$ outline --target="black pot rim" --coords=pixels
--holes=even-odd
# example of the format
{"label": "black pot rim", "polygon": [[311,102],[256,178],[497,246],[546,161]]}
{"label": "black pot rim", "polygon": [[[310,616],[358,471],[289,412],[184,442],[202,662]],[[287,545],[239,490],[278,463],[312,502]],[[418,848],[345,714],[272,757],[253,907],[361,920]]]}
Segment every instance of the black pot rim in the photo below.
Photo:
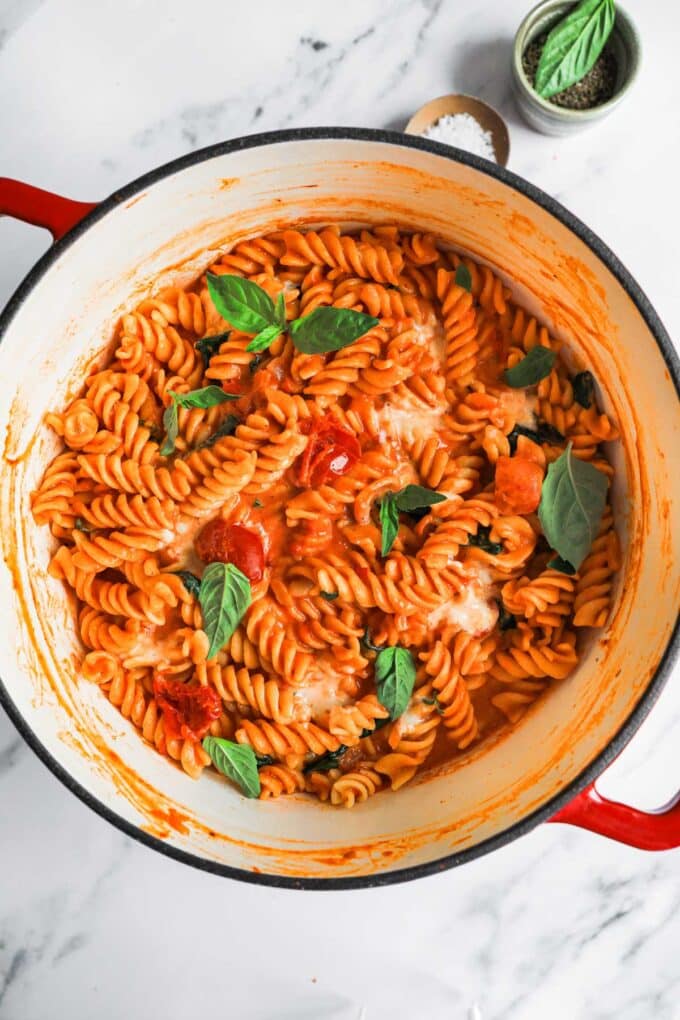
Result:
{"label": "black pot rim", "polygon": [[[596,234],[551,196],[512,172],[486,160],[450,146],[394,131],[343,127],[318,127],[275,131],[245,136],[209,146],[174,160],[134,180],[101,203],[49,249],[24,278],[0,316],[0,342],[19,309],[38,282],[71,244],[114,208],[160,180],[192,166],[218,156],[265,145],[314,140],[370,141],[428,152],[471,167],[519,191],[566,226],[603,262],[631,299],[653,335],[680,397],[680,361],[666,330],[646,295],[626,268]],[[224,865],[177,848],[147,833],[108,808],[70,775],[45,747],[16,706],[0,677],[0,702],[23,738],[47,767],[80,800],[123,833],[173,859],[211,873],[255,884],[290,889],[328,890],[357,889],[384,886],[436,874],[482,856],[511,842],[547,820],[597,778],[626,746],[655,703],[669,675],[680,646],[680,615],[660,662],[640,700],[608,744],[579,775],[538,809],[498,834],[471,847],[436,860],[376,874],[343,878],[300,878],[256,872]]]}

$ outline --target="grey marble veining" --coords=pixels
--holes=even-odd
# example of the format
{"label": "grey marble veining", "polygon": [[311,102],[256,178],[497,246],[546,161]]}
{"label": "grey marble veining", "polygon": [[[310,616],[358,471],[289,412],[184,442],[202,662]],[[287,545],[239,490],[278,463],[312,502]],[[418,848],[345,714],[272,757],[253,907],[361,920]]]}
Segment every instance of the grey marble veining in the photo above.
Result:
{"label": "grey marble veining", "polygon": [[[244,886],[190,870],[133,843],[87,810],[50,775],[0,714],[0,1020],[171,1018],[219,1013],[247,1020],[381,1020],[427,1016],[433,1020],[674,1020],[680,1019],[680,856],[645,854],[564,826],[543,826],[522,840],[464,868],[402,887],[340,894],[303,894]],[[640,83],[619,113],[584,135],[558,141],[534,134],[518,120],[509,93],[509,45],[530,0],[345,0],[342,4],[208,1],[193,8],[174,0],[161,5],[120,0],[114,6],[83,0],[0,0],[0,175],[18,177],[77,198],[95,199],[170,158],[230,136],[287,126],[329,124],[401,127],[421,102],[449,91],[470,91],[497,105],[509,121],[512,145],[510,167],[553,194],[605,238],[647,290],[671,333],[680,329],[676,250],[679,80],[672,74],[680,16],[672,0],[628,4],[641,29],[646,57]],[[636,738],[599,784],[604,793],[650,809],[670,798],[680,781],[677,752],[680,700],[676,674]],[[0,219],[0,304],[48,244],[46,234]]]}

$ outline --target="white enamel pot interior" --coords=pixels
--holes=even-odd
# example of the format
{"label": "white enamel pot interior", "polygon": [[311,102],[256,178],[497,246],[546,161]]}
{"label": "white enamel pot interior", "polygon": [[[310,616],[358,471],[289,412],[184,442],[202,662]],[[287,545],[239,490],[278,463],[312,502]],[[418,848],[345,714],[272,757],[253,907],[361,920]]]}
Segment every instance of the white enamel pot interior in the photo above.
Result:
{"label": "white enamel pot interior", "polygon": [[[3,437],[1,528],[5,559],[1,571],[0,693],[14,721],[48,765],[86,802],[129,833],[190,863],[240,878],[291,885],[379,884],[432,872],[493,848],[551,815],[600,772],[631,735],[659,691],[673,650],[680,576],[677,510],[680,503],[680,418],[676,363],[664,330],[634,282],[599,241],[548,197],[505,171],[455,150],[395,134],[341,129],[319,129],[247,138],[197,153],[149,175],[108,200],[58,243],[23,284],[2,318],[0,357],[0,431]],[[264,803],[248,800],[212,773],[195,783],[147,744],[94,687],[79,679],[74,609],[61,584],[46,575],[53,538],[30,520],[29,495],[58,446],[42,417],[78,391],[87,366],[111,340],[115,321],[156,282],[191,278],[227,245],[286,223],[395,222],[436,235],[487,264],[592,368],[604,392],[606,409],[621,426],[625,441],[611,450],[616,466],[615,504],[626,557],[609,626],[586,641],[580,667],[536,705],[512,731],[395,794],[378,795],[352,811],[340,811],[301,797]]]}

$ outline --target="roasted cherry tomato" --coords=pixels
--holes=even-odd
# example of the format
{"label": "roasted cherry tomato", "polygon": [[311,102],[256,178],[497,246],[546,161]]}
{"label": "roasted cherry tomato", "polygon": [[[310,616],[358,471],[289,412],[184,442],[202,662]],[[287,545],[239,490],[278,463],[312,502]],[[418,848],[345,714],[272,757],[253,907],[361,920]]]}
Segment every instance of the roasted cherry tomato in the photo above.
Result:
{"label": "roasted cherry tomato", "polygon": [[301,459],[298,471],[298,481],[301,486],[310,487],[320,486],[333,477],[345,474],[361,457],[361,449],[356,436],[329,419],[314,422],[309,431],[309,441]]}
{"label": "roasted cherry tomato", "polygon": [[238,524],[230,524],[219,517],[207,523],[197,537],[195,544],[196,553],[204,563],[217,562],[232,563],[253,583],[261,580],[264,572],[265,559],[262,542],[258,533]]}
{"label": "roasted cherry tomato", "polygon": [[153,681],[153,689],[155,698],[163,714],[166,733],[172,739],[201,740],[207,733],[212,722],[220,717],[222,710],[221,698],[213,688],[196,684],[190,684],[165,677],[159,673],[155,673]]}
{"label": "roasted cherry tomato", "polygon": [[534,512],[539,505],[543,478],[543,471],[540,465],[525,458],[500,456],[496,464],[495,483],[496,504],[503,514],[528,514]]}

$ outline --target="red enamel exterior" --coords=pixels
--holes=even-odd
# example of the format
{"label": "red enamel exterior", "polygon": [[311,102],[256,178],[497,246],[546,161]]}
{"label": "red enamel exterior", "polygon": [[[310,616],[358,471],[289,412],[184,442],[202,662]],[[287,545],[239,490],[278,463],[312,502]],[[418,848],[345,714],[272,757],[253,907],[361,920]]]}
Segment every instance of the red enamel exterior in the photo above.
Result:
{"label": "red enamel exterior", "polygon": [[98,203],[78,202],[9,178],[0,178],[0,214],[9,215],[28,223],[48,229],[56,242],[88,213],[96,207]]}
{"label": "red enamel exterior", "polygon": [[549,820],[574,825],[639,849],[655,851],[680,848],[680,793],[666,806],[654,812],[645,812],[605,798],[596,790],[595,785],[591,784]]}
{"label": "red enamel exterior", "polygon": [[[624,844],[644,850],[656,851],[680,848],[680,793],[666,806],[654,812],[645,812],[602,797],[592,783],[548,821],[573,825],[607,837]],[[0,178],[0,215],[6,214],[31,224],[49,229],[56,242],[99,204],[72,200],[9,178]]]}

